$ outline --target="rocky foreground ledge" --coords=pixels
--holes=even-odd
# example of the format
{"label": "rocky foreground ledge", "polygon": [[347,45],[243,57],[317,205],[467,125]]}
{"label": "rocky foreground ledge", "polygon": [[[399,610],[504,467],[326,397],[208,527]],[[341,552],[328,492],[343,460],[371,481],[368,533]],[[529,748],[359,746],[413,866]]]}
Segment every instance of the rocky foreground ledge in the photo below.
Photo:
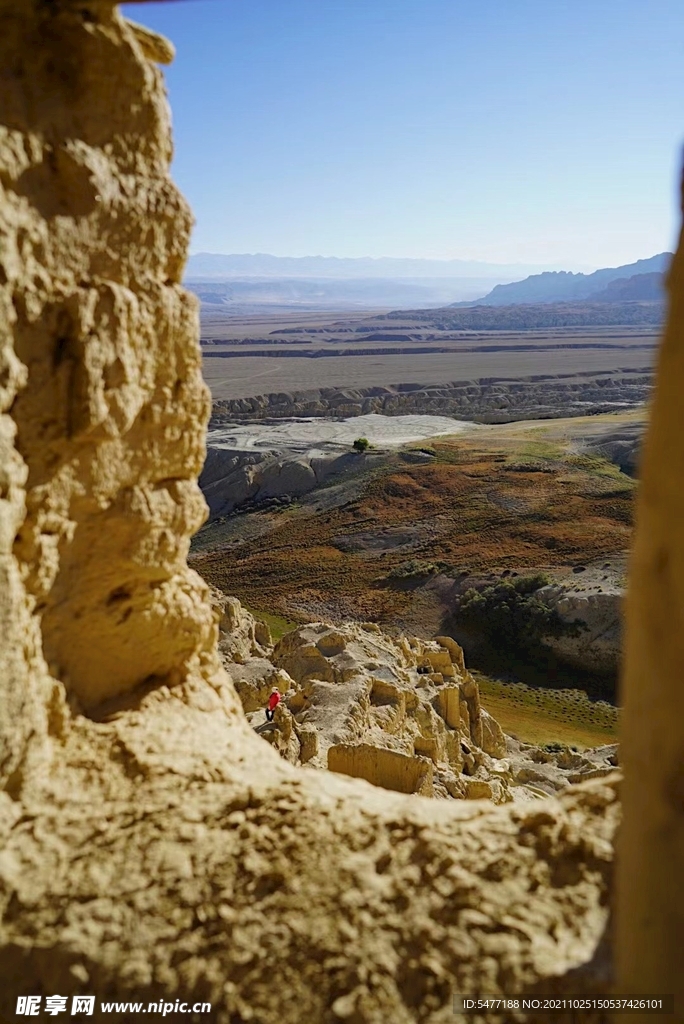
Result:
{"label": "rocky foreground ledge", "polygon": [[[88,717],[53,707],[54,756],[49,770],[24,780],[21,801],[0,793],[0,1012],[11,1015],[18,994],[93,993],[101,1000],[209,1002],[211,1021],[274,1024],[350,1021],[366,1024],[452,1021],[454,993],[604,992],[614,836],[619,819],[618,776],[597,752],[564,762],[535,760],[535,750],[514,750],[482,707],[455,643],[387,639],[374,627],[313,625],[298,630],[273,647],[266,631],[232,599],[224,599],[219,644],[223,668],[170,687],[151,683],[145,690],[109,701]],[[273,679],[289,691],[272,730],[260,729],[262,712],[237,709],[232,679],[246,707],[260,705]],[[134,1022],[136,1015],[120,1011],[98,1018]],[[517,1021],[516,1015],[488,1014],[487,1021]]]}

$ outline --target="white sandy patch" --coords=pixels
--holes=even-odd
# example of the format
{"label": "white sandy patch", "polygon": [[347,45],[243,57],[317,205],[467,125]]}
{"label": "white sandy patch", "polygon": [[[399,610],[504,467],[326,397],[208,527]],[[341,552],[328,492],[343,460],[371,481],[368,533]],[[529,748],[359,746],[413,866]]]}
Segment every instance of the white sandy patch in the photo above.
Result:
{"label": "white sandy patch", "polygon": [[384,416],[378,413],[343,419],[315,418],[282,421],[275,424],[252,423],[209,430],[208,442],[211,446],[238,450],[286,448],[314,454],[319,450],[323,453],[332,446],[349,447],[356,438],[365,436],[374,447],[391,447],[439,436],[460,433],[466,430],[478,429],[478,425],[445,417],[424,415]]}

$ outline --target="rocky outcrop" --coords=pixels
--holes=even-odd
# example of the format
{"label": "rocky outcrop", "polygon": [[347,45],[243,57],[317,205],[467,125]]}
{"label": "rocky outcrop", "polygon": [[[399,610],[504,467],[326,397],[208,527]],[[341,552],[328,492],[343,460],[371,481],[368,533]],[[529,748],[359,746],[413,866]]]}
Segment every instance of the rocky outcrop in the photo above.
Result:
{"label": "rocky outcrop", "polygon": [[619,467],[621,471],[630,476],[636,477],[638,473],[644,429],[642,424],[624,424],[607,435],[589,440],[584,444],[584,450],[609,460]]}
{"label": "rocky outcrop", "polygon": [[613,586],[591,589],[583,575],[583,585],[558,584],[544,587],[537,592],[537,596],[557,612],[563,622],[577,625],[580,631],[576,635],[548,636],[543,638],[544,646],[551,648],[564,662],[592,672],[616,673],[619,667],[623,642],[622,617],[623,593],[621,589]]}
{"label": "rocky outcrop", "polygon": [[[168,114],[159,71],[146,57],[150,38],[112,16],[110,4],[88,4],[88,45],[74,64],[72,46],[84,43],[85,15],[68,3],[48,8],[31,2],[3,7],[4,43],[13,57],[13,81],[3,80],[3,336],[9,375],[4,409],[12,411],[3,435],[11,455],[13,523],[3,539],[13,564],[14,608],[24,607],[32,617],[31,678],[44,678],[57,708],[60,679],[68,696],[85,709],[130,690],[149,676],[176,682],[199,670],[200,660],[214,658],[215,626],[206,603],[207,586],[185,566],[190,537],[205,517],[197,480],[204,458],[203,422],[210,408],[197,345],[187,343],[197,330],[197,304],[179,285],[191,223],[190,211],[168,176]],[[42,64],[26,41],[34,31],[51,35],[56,54]],[[112,103],[105,129],[100,105]],[[137,95],[134,113],[125,95]]]}
{"label": "rocky outcrop", "polygon": [[[593,956],[607,923],[614,833],[619,816],[615,778],[597,779],[531,805],[429,800],[380,789],[335,773],[294,768],[250,730],[216,648],[218,624],[203,583],[185,567],[188,538],[205,513],[197,487],[209,404],[201,379],[194,305],[179,286],[191,218],[169,177],[170,145],[162,78],[153,61],[170,57],[165,42],[128,24],[108,0],[2,1],[0,296],[2,486],[0,490],[0,623],[0,1013],[14,1016],[18,994],[87,992],[99,999],[208,1001],[217,1022],[443,1021],[452,1017],[452,993],[519,992],[541,985],[556,986]],[[643,991],[681,991],[676,934],[681,807],[675,771],[681,757],[681,579],[681,563],[682,435],[676,428],[683,346],[670,341],[663,404],[657,405],[653,450],[678,456],[662,471],[655,455],[645,476],[647,529],[639,551],[650,607],[635,606],[628,704],[630,744],[628,818],[622,864],[635,890],[622,907],[645,927],[629,946],[629,916],[620,918],[622,977]],[[639,705],[650,673],[663,693],[651,725]],[[643,750],[650,756],[643,784],[634,782]]]}
{"label": "rocky outcrop", "polygon": [[309,454],[284,451],[237,451],[208,445],[206,459],[199,482],[209,507],[210,518],[214,519],[231,513],[236,509],[258,504],[262,505],[272,499],[288,501],[308,493],[326,483],[352,474],[368,462],[379,461],[373,455],[361,457],[355,452],[334,453],[328,456],[313,456]]}
{"label": "rocky outcrop", "polygon": [[309,460],[302,456],[283,459],[271,452],[244,453],[210,447],[200,479],[200,485],[207,501],[212,518],[232,512],[235,508],[250,502],[262,502],[267,498],[297,497],[314,489],[319,482]]}
{"label": "rocky outcrop", "polygon": [[[506,737],[498,723],[481,705],[478,686],[466,669],[461,648],[448,636],[431,642],[414,637],[391,638],[374,625],[310,623],[286,635],[276,646],[256,644],[254,638],[261,625],[235,601],[215,593],[217,603],[231,608],[231,617],[223,616],[218,646],[253,729],[291,763],[346,774],[389,790],[446,799],[486,799],[498,803],[536,799],[562,791],[573,783],[610,774],[617,765],[617,748],[605,747],[580,753],[561,747],[550,751]],[[264,720],[264,708],[274,685],[284,697],[272,724]]]}
{"label": "rocky outcrop", "polygon": [[224,660],[232,664],[245,664],[251,660],[265,658],[272,647],[271,635],[268,626],[245,610],[238,599],[223,594],[212,586],[210,590],[211,603],[218,612],[219,640],[218,649]]}
{"label": "rocky outcrop", "polygon": [[242,420],[301,417],[338,416],[350,417],[369,414],[400,415],[415,413],[446,416],[483,423],[503,423],[515,420],[588,415],[622,410],[627,406],[641,404],[647,400],[652,384],[651,372],[646,370],[615,373],[582,373],[571,375],[541,375],[517,379],[491,378],[432,384],[399,384],[384,387],[352,388],[327,388],[266,394],[252,397],[218,400],[213,403],[212,426]]}
{"label": "rocky outcrop", "polygon": [[[451,640],[429,641],[406,637],[396,640],[382,633],[375,624],[334,626],[315,622],[284,636],[270,657],[295,683],[286,698],[298,728],[306,727],[317,734],[317,754],[309,759],[310,767],[325,767],[361,778],[384,788],[444,797],[468,795],[466,782],[452,782],[452,775],[476,776],[481,782],[495,781],[488,791],[480,793],[500,803],[510,799],[505,770],[495,764],[483,745],[483,717],[477,686],[465,668],[461,650]],[[496,747],[500,757],[505,754],[505,741],[498,725],[488,718],[487,740],[491,751]]]}

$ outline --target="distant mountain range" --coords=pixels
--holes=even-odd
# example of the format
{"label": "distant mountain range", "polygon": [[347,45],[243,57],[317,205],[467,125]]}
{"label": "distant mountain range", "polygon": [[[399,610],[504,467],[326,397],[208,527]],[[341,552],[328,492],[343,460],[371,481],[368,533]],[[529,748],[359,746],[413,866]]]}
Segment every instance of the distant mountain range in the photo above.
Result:
{"label": "distant mountain range", "polygon": [[490,278],[384,278],[370,277],[354,279],[348,278],[252,277],[223,279],[207,277],[186,280],[186,284],[200,299],[205,310],[244,311],[250,307],[263,306],[272,309],[279,307],[290,307],[298,309],[362,309],[422,307],[437,307],[451,304],[456,300],[472,300],[492,287],[494,280]]}
{"label": "distant mountain range", "polygon": [[665,273],[654,273],[637,274],[628,278],[620,278],[610,282],[606,288],[588,297],[588,302],[621,302],[638,301],[643,302],[662,301],[664,297]]}
{"label": "distant mountain range", "polygon": [[586,302],[593,304],[640,302],[657,302],[664,298],[663,275],[673,255],[667,252],[623,266],[601,269],[589,274],[544,269],[541,273],[529,273],[540,268],[459,260],[431,260],[390,258],[278,257],[267,254],[197,254],[189,258],[185,279],[187,284],[202,300],[203,315],[215,317],[227,313],[243,315],[263,310],[397,309],[488,306],[503,307],[507,306]]}
{"label": "distant mountain range", "polygon": [[544,272],[513,283],[499,284],[481,299],[453,304],[460,306],[507,306],[525,304],[589,301],[596,302],[652,301],[665,298],[662,286],[664,272],[668,269],[673,253],[663,252],[653,257],[615,268],[601,269],[591,274],[564,272]]}
{"label": "distant mountain range", "polygon": [[464,260],[440,260],[397,258],[345,258],[316,256],[298,257],[280,257],[267,254],[224,254],[198,253],[189,258],[185,276],[188,281],[215,279],[248,278],[366,279],[371,278],[395,279],[400,278],[476,278],[503,281],[515,281],[526,275],[549,270],[548,266],[521,264],[501,264]]}

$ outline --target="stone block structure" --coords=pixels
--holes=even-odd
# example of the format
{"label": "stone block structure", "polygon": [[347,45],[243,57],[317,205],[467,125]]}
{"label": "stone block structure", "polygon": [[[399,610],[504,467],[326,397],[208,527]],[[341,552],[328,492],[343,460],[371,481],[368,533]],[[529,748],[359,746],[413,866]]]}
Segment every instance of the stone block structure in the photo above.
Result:
{"label": "stone block structure", "polygon": [[426,757],[408,755],[402,752],[365,744],[338,744],[330,747],[328,751],[328,767],[332,771],[363,779],[377,786],[396,792],[431,796],[433,789],[433,763]]}

